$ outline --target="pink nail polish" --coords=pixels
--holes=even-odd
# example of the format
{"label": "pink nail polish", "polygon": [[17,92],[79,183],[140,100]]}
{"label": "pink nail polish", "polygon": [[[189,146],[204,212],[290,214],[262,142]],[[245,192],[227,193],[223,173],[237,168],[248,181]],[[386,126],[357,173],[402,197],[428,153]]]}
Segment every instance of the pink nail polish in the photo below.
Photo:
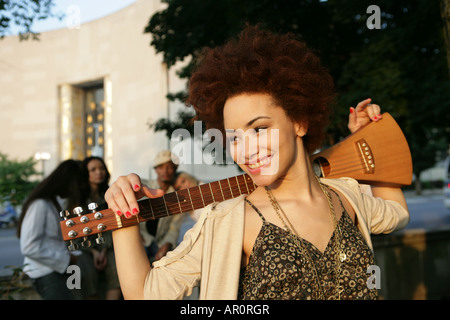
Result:
{"label": "pink nail polish", "polygon": [[372,119],[377,120],[377,116],[373,116],[375,117]]}
{"label": "pink nail polish", "polygon": [[120,210],[119,210],[115,213],[117,213],[117,215],[121,216],[122,214]]}
{"label": "pink nail polish", "polygon": [[137,185],[134,185],[134,190],[138,190],[139,189],[139,185],[135,184]]}
{"label": "pink nail polish", "polygon": [[132,210],[134,214],[137,214],[138,212],[139,211],[135,208],[132,209],[134,210]]}
{"label": "pink nail polish", "polygon": [[353,113],[353,108],[350,108],[350,113]]}
{"label": "pink nail polish", "polygon": [[128,211],[127,212],[126,210],[125,215],[128,219],[131,215],[132,214]]}

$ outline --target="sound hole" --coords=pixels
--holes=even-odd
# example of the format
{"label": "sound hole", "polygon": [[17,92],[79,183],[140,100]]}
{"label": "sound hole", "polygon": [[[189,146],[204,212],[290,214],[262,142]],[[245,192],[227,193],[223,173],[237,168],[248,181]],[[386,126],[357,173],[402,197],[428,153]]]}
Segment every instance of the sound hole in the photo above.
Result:
{"label": "sound hole", "polygon": [[322,157],[317,157],[313,162],[313,169],[317,176],[322,177],[326,177],[330,174],[331,170],[330,164],[327,159],[326,159]]}

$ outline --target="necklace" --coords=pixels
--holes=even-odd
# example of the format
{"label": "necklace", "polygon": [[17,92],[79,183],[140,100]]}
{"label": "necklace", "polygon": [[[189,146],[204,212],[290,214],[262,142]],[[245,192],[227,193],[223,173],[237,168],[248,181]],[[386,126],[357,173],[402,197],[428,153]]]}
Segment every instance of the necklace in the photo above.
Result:
{"label": "necklace", "polygon": [[[316,282],[317,291],[319,294],[319,299],[325,300],[325,294],[323,288],[320,284],[320,280],[318,274],[315,264],[310,255],[308,250],[304,248],[300,240],[301,238],[296,230],[283,210],[270,189],[266,185],[265,189],[273,208],[284,227],[283,229],[297,236],[297,242],[301,253],[308,261],[312,268]],[[317,176],[315,176],[318,183],[327,200],[335,230],[338,231],[335,235],[336,240],[335,243],[336,259],[335,278],[335,289],[334,298],[339,301],[340,296],[344,289],[340,283],[341,263],[346,260],[346,255],[341,245],[341,240],[342,234],[336,217],[334,208],[330,194],[326,189]]]}

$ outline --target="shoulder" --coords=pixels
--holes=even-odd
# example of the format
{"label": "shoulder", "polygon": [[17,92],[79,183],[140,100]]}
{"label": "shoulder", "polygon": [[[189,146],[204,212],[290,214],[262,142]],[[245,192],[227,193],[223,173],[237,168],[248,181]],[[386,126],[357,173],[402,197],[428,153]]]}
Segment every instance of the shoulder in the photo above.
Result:
{"label": "shoulder", "polygon": [[355,179],[351,178],[345,178],[330,179],[326,178],[321,178],[320,181],[326,185],[327,185],[338,190],[342,193],[347,197],[360,197],[362,192],[361,185]]}
{"label": "shoulder", "polygon": [[29,204],[28,211],[33,212],[37,211],[48,210],[48,208],[52,207],[52,205],[50,201],[49,200],[41,199],[37,199],[33,201]]}
{"label": "shoulder", "polygon": [[230,199],[220,202],[215,202],[209,205],[205,208],[203,213],[207,213],[210,217],[223,217],[229,215],[233,213],[238,213],[242,211],[242,215],[244,211],[245,197],[248,195],[242,195],[235,198]]}

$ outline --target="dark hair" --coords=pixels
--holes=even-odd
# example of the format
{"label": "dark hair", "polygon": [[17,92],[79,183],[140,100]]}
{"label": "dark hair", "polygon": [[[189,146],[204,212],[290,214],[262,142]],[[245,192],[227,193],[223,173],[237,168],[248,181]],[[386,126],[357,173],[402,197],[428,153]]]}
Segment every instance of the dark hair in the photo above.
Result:
{"label": "dark hair", "polygon": [[193,106],[196,112],[196,118],[205,121],[207,128],[217,128],[223,132],[223,108],[227,99],[236,95],[246,93],[265,93],[270,94],[276,103],[285,110],[286,114],[292,121],[306,125],[308,130],[307,134],[303,139],[307,151],[311,152],[320,146],[325,135],[325,128],[328,121],[330,111],[329,107],[335,95],[333,81],[327,70],[322,66],[318,57],[303,42],[296,40],[293,34],[278,35],[262,30],[257,27],[247,26],[236,39],[231,40],[221,47],[204,49],[189,83],[189,93],[186,103]]}
{"label": "dark hair", "polygon": [[103,165],[105,169],[106,175],[104,180],[98,187],[99,194],[102,198],[109,187],[110,173],[103,159],[95,156],[85,158],[82,162],[82,185],[81,190],[82,200],[82,204],[79,204],[84,206],[87,202],[90,195],[90,191],[91,187],[89,181],[89,177],[88,164],[93,160],[99,160]]}
{"label": "dark hair", "polygon": [[[47,177],[34,188],[23,205],[21,214],[19,218],[17,232],[18,237],[20,237],[21,226],[28,209],[32,202],[38,199],[50,200],[58,211],[65,209],[71,210],[78,205],[81,199],[80,189],[81,181],[81,162],[73,160],[65,160]],[[57,196],[68,199],[67,208],[61,208],[61,207],[57,200]]]}

